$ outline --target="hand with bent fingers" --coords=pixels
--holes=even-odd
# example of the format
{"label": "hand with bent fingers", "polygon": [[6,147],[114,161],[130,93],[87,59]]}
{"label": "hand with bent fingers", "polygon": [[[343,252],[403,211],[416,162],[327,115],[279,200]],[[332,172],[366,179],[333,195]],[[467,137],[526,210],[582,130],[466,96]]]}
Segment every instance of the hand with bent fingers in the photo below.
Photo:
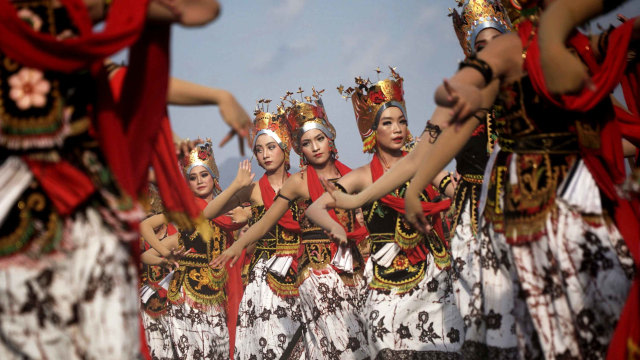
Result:
{"label": "hand with bent fingers", "polygon": [[160,265],[166,268],[170,271],[176,270],[179,266],[178,259],[183,257],[190,252],[183,247],[178,247],[180,248],[175,248],[170,250],[169,254],[165,258],[164,256]]}
{"label": "hand with bent fingers", "polygon": [[183,139],[178,142],[174,143],[176,150],[176,154],[180,160],[184,157],[188,155],[198,144],[202,144],[203,140],[199,138],[195,140],[191,140],[188,138],[184,139]]}
{"label": "hand with bent fingers", "polygon": [[482,107],[482,92],[476,86],[464,83],[452,83],[447,79],[443,79],[443,85],[447,95],[441,95],[440,92],[436,92],[435,100],[437,105],[451,109],[450,116],[451,114],[450,124],[459,123],[464,123],[468,118],[476,113]]}
{"label": "hand with bent fingers", "polygon": [[227,249],[219,255],[209,263],[210,266],[216,268],[220,267],[224,267],[227,262],[231,261],[230,267],[233,267],[239,258],[244,248],[237,240]]}
{"label": "hand with bent fingers", "polygon": [[232,183],[239,188],[242,188],[250,185],[254,181],[255,174],[251,172],[252,168],[251,167],[251,162],[248,160],[243,160],[239,165],[237,174]]}
{"label": "hand with bent fingers", "polygon": [[219,146],[222,147],[236,136],[238,136],[240,153],[243,157],[245,155],[244,142],[248,137],[251,120],[248,114],[231,94],[228,94],[228,96],[224,96],[219,100],[218,105],[220,113],[223,119],[232,129],[220,142]]}
{"label": "hand with bent fingers", "polygon": [[338,244],[343,246],[348,244],[348,240],[347,235],[344,229],[340,226],[336,226],[335,228],[325,232],[329,238],[330,239]]}
{"label": "hand with bent fingers", "polygon": [[432,230],[432,226],[429,219],[425,217],[422,206],[420,200],[418,196],[408,196],[408,193],[405,197],[405,217],[406,221],[410,223],[414,228],[421,232],[426,234]]}
{"label": "hand with bent fingers", "polygon": [[320,177],[321,184],[322,184],[326,192],[331,195],[331,196],[334,201],[326,204],[327,208],[354,209],[361,207],[362,205],[360,202],[359,196],[356,194],[348,194],[343,192],[335,186],[335,184],[325,178]]}

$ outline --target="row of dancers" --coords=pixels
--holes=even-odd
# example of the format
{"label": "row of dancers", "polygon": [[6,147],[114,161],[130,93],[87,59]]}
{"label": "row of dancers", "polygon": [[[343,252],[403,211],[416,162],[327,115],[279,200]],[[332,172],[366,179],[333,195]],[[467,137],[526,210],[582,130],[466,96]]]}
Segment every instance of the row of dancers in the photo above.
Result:
{"label": "row of dancers", "polygon": [[[640,205],[640,173],[625,170],[624,156],[638,157],[640,110],[638,87],[640,20],[621,17],[622,25],[589,37],[573,30],[583,22],[618,5],[621,1],[587,0],[462,0],[450,14],[465,57],[458,72],[435,90],[436,109],[417,140],[409,133],[402,78],[393,67],[387,79],[374,82],[359,76],[347,88],[339,86],[340,95],[351,100],[364,152],[372,155],[370,163],[353,169],[339,161],[335,132],[322,102],[322,91],[284,95],[281,106],[271,113],[263,100],[252,121],[231,94],[169,77],[169,25],[200,26],[216,18],[220,11],[216,0],[0,0],[0,357],[4,359],[132,359],[141,357],[152,359],[395,359],[632,359],[640,354]],[[183,142],[175,146],[165,104],[186,105],[217,104],[232,130],[224,140],[248,134],[250,147],[264,173],[257,182],[248,161],[241,162],[232,185],[222,191],[211,143]],[[108,57],[130,46],[128,67],[110,64]],[[289,174],[290,150],[300,155],[302,171]],[[609,94],[621,83],[627,109]],[[458,177],[441,170],[455,157]]]}
{"label": "row of dancers", "polygon": [[[248,141],[264,175],[255,182],[248,161],[242,163],[231,186],[221,192],[211,144],[198,145],[182,162],[185,176],[213,230],[210,236],[199,232],[168,230],[169,220],[160,213],[142,222],[141,233],[151,248],[141,256],[146,265],[165,265],[164,269],[145,268],[146,290],[156,288],[153,301],[143,298],[145,329],[151,354],[160,358],[193,358],[206,353],[224,359],[230,351],[234,359],[362,359],[605,358],[635,275],[635,264],[628,245],[612,218],[615,199],[600,196],[601,173],[583,149],[602,146],[596,124],[619,110],[606,95],[593,109],[570,109],[539,96],[529,63],[538,14],[526,6],[512,23],[501,2],[472,0],[460,4],[462,11],[451,14],[465,56],[458,73],[435,92],[438,105],[418,142],[409,133],[402,78],[392,67],[389,78],[375,82],[357,76],[353,85],[338,91],[351,100],[364,152],[372,154],[371,162],[354,170],[339,161],[335,129],[330,122],[318,90],[307,96],[287,93],[274,113],[267,112],[269,100],[260,100]],[[234,241],[226,212],[244,204],[250,206],[249,228]],[[224,298],[225,284],[239,279],[239,268],[245,271],[244,291],[238,308]],[[292,148],[301,158],[301,172],[289,174],[289,153]],[[458,178],[440,170],[455,157]],[[617,29],[595,37],[599,45],[608,43]],[[606,61],[608,45],[602,45],[595,55],[599,62]],[[229,349],[227,340],[235,319],[235,349]],[[586,36],[574,34],[574,42],[590,42]],[[633,157],[636,148],[624,143]]]}

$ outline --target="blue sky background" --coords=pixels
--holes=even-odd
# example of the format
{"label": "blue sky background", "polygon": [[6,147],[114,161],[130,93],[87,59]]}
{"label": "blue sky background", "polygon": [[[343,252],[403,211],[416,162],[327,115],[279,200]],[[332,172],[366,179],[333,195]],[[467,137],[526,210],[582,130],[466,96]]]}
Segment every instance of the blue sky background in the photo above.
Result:
{"label": "blue sky background", "polygon": [[[436,86],[446,77],[454,73],[463,54],[448,16],[448,8],[456,6],[453,0],[405,0],[401,1],[329,0],[318,1],[294,0],[267,0],[247,1],[221,1],[222,12],[217,21],[202,28],[187,29],[174,26],[172,36],[172,76],[209,86],[223,88],[232,92],[251,116],[258,98],[271,98],[276,102],[288,90],[295,91],[299,86],[310,94],[311,87],[326,89],[323,99],[328,117],[338,131],[336,142],[341,161],[354,168],[370,162],[370,155],[363,154],[351,104],[343,99],[336,90],[337,85],[353,86],[355,75],[377,79],[375,68],[387,69],[387,65],[395,66],[405,80],[404,87],[410,130],[419,135],[434,108],[432,96]],[[215,107],[173,107],[169,110],[174,131],[184,137],[212,137],[223,186],[228,185],[235,175],[240,157],[236,140],[220,149],[217,145],[228,130]],[[632,0],[616,11],[629,16],[640,14],[640,0]],[[597,21],[603,25],[617,22],[613,14]],[[292,168],[298,164],[298,157],[292,152]],[[263,172],[254,160],[254,169],[259,177]],[[387,70],[380,75],[386,77]]]}

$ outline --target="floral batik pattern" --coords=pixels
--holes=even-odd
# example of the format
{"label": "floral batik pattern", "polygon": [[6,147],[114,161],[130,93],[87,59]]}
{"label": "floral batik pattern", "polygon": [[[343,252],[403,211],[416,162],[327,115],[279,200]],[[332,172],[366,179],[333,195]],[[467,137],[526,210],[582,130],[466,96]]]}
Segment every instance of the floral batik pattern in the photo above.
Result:
{"label": "floral batik pattern", "polygon": [[116,237],[103,223],[101,218],[93,208],[76,214],[73,219],[68,219],[64,226],[70,250],[41,256],[36,263],[21,264],[9,264],[5,258],[0,269],[0,357],[7,360],[14,359],[133,359],[137,357],[140,346],[139,341],[138,302],[136,269],[130,256],[130,248]]}
{"label": "floral batik pattern", "polygon": [[[267,282],[268,269],[266,268],[264,259],[259,259],[249,274],[249,283],[245,289],[240,307],[236,332],[236,348],[234,352],[235,359],[281,359],[286,352],[286,359],[297,359],[304,358],[304,349],[302,333],[302,317],[299,296],[283,298],[275,294]],[[297,357],[293,354],[297,349]]]}
{"label": "floral batik pattern", "polygon": [[170,327],[173,345],[176,353],[176,358],[181,360],[200,359],[223,360],[229,359],[229,334],[226,321],[226,314],[224,305],[210,306],[201,310],[188,302],[184,302],[180,304],[171,304],[167,318],[170,323]]}
{"label": "floral batik pattern", "polygon": [[485,232],[475,237],[470,209],[471,200],[467,200],[460,214],[457,227],[451,241],[451,249],[453,269],[453,289],[455,299],[464,323],[464,329],[461,335],[463,359],[519,359],[518,348],[518,338],[516,333],[513,304],[513,298],[518,285],[514,283],[515,270],[507,248],[503,243],[502,248],[495,247]]}
{"label": "floral batik pattern", "polygon": [[[451,255],[447,243],[435,232],[425,235],[412,228],[404,219],[403,215],[379,201],[362,208],[370,235],[371,255],[366,265],[365,274],[368,286],[366,291],[362,314],[367,330],[370,357],[377,359],[412,359],[416,358],[455,359],[460,358],[460,349],[464,339],[463,323],[453,296]],[[389,265],[375,262],[377,254],[393,246],[397,246],[397,251]],[[409,255],[412,249],[424,246],[426,255],[417,259]],[[427,193],[423,192],[421,201],[431,201]],[[394,192],[401,196],[407,185],[403,186]]]}
{"label": "floral batik pattern", "polygon": [[[537,241],[511,247],[521,289],[516,301],[527,307],[532,319],[532,326],[523,338],[545,339],[539,342],[545,359],[576,359],[580,358],[605,359],[609,343],[621,311],[625,303],[633,273],[633,262],[625,243],[615,226],[601,217],[586,219],[579,213],[572,211],[565,203],[557,202],[557,213],[549,215],[547,233]],[[521,353],[529,349],[521,345]]]}
{"label": "floral batik pattern", "polygon": [[[311,202],[307,200],[300,203],[298,209],[298,220],[301,226],[303,247],[302,254],[298,259],[298,275],[300,303],[305,330],[306,359],[365,359],[369,357],[364,323],[359,316],[362,306],[362,294],[365,284],[362,275],[362,260],[355,244],[351,246],[353,257],[353,272],[338,271],[331,265],[332,257],[331,241],[322,230],[304,216],[304,212]],[[336,209],[337,218],[351,232],[355,223],[355,212]]]}

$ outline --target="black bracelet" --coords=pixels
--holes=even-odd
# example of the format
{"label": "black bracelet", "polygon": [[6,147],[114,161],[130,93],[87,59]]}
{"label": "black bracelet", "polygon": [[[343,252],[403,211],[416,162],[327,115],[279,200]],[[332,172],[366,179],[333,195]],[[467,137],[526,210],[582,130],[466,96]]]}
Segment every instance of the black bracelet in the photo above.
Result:
{"label": "black bracelet", "polygon": [[452,183],[451,174],[448,174],[441,180],[439,184],[438,189],[441,194],[444,194],[446,189],[448,185]]}
{"label": "black bracelet", "polygon": [[285,200],[289,203],[291,203],[292,200],[291,200],[287,197],[283,195],[279,192],[278,192],[276,196],[276,200],[279,197]]}
{"label": "black bracelet", "polygon": [[486,86],[490,83],[493,78],[493,72],[491,68],[487,62],[479,58],[475,55],[471,55],[461,62],[459,66],[459,70],[460,70],[466,67],[470,67],[478,71],[483,76]]}
{"label": "black bracelet", "polygon": [[428,121],[423,132],[427,132],[428,133],[430,138],[428,142],[432,144],[435,143],[437,139],[440,135],[442,133],[442,129],[437,125],[432,124]]}

